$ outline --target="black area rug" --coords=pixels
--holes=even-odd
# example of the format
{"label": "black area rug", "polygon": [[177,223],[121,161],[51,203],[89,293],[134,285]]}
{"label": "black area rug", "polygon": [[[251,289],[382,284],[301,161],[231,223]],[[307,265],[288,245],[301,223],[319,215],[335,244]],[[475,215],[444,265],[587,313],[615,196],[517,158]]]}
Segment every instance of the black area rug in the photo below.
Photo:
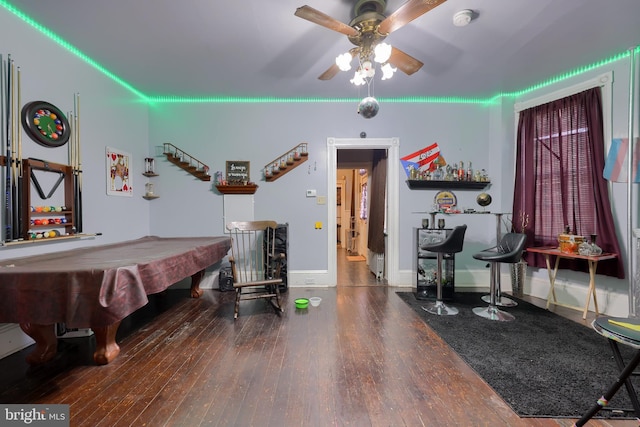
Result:
{"label": "black area rug", "polygon": [[[460,313],[454,316],[438,316],[427,313],[420,308],[426,302],[417,300],[413,292],[396,292],[400,297],[509,404],[520,417],[580,418],[610,386],[619,374],[607,340],[590,328],[559,316],[517,298],[518,307],[503,309],[515,316],[517,320],[510,322],[489,321],[474,314],[471,308],[488,305],[480,299],[483,294],[475,293],[455,293],[455,300],[448,304],[459,309]],[[631,404],[624,385],[610,402],[610,407],[630,408]],[[634,354],[634,350],[627,346],[620,346],[625,362]],[[609,411],[600,411],[598,417],[623,417]]]}

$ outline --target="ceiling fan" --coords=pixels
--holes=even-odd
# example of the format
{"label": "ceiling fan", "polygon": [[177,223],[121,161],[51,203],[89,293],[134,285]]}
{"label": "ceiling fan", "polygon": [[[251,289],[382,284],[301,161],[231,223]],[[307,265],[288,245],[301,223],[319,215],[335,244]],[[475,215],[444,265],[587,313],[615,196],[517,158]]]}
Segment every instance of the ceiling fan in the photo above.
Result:
{"label": "ceiling fan", "polygon": [[[388,16],[383,15],[387,0],[359,0],[354,7],[355,17],[348,25],[329,16],[307,5],[297,8],[294,15],[347,36],[350,41],[356,46],[349,51],[351,57],[358,57],[361,65],[372,57],[375,48],[390,34],[446,1],[447,0],[409,0]],[[396,67],[408,75],[413,74],[425,64],[395,47],[391,47],[391,53],[386,62]],[[328,80],[334,77],[341,69],[336,62],[319,76],[319,80]]]}

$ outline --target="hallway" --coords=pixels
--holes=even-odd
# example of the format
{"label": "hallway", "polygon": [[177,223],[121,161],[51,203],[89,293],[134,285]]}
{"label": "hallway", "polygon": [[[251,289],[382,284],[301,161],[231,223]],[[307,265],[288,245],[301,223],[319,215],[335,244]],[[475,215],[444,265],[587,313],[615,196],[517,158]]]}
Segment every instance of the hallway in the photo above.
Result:
{"label": "hallway", "polygon": [[370,270],[367,261],[348,261],[347,258],[348,253],[347,250],[338,246],[337,249],[337,286],[385,286],[388,284],[386,279],[377,280],[375,275]]}

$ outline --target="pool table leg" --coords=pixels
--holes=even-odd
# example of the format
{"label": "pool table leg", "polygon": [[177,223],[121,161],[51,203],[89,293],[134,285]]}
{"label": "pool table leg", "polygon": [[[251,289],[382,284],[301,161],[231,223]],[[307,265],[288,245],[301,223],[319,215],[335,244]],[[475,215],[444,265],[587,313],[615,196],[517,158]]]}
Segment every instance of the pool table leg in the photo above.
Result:
{"label": "pool table leg", "polygon": [[37,365],[45,363],[53,359],[57,352],[57,339],[54,324],[45,325],[26,323],[20,324],[20,325],[23,332],[32,338],[35,342],[35,348],[26,358],[27,363],[33,365]]}
{"label": "pool table leg", "polygon": [[203,295],[204,291],[199,287],[201,281],[204,276],[205,270],[200,270],[200,271],[196,273],[191,276],[191,297],[194,298],[199,298]]}
{"label": "pool table leg", "polygon": [[120,321],[105,327],[92,327],[96,340],[96,349],[94,353],[94,360],[97,365],[106,365],[115,359],[118,355],[120,351],[120,348],[116,342],[116,333],[121,322]]}

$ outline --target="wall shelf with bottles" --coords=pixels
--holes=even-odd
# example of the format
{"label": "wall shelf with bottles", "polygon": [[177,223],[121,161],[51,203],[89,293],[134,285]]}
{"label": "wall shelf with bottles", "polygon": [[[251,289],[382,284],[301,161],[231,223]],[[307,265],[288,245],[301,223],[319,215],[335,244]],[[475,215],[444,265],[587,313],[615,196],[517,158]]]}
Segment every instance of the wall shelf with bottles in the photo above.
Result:
{"label": "wall shelf with bottles", "polygon": [[258,188],[257,184],[249,183],[246,185],[216,185],[216,189],[223,195],[234,194],[254,194]]}
{"label": "wall shelf with bottles", "polygon": [[413,190],[426,189],[455,189],[462,190],[466,189],[473,190],[483,189],[490,185],[491,181],[455,181],[433,180],[406,180],[408,187]]}
{"label": "wall shelf with bottles", "polygon": [[294,147],[286,153],[270,162],[264,166],[263,171],[265,181],[270,182],[280,178],[303,163],[308,159],[308,143],[301,143]]}

